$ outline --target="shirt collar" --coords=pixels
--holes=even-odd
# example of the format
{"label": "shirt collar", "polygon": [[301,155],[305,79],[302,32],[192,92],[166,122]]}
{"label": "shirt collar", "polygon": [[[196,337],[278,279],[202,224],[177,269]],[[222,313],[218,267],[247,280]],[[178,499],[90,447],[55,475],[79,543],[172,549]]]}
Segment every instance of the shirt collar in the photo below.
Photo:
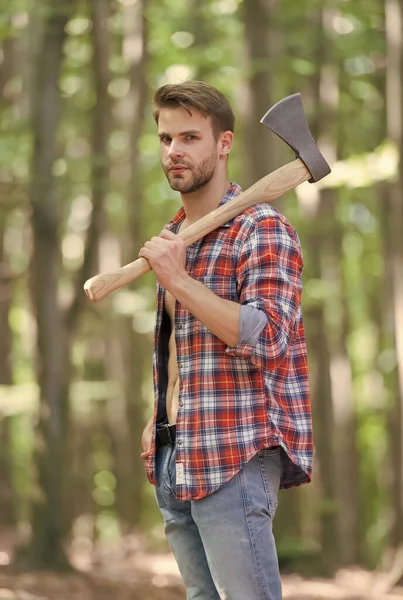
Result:
{"label": "shirt collar", "polygon": [[[227,202],[230,201],[241,193],[241,188],[236,182],[231,182],[230,186],[227,192],[220,202],[217,208],[223,205]],[[182,206],[175,215],[169,222],[166,226],[166,228],[172,231],[176,232],[179,228],[180,224],[184,221],[185,217],[185,212]],[[234,220],[234,218],[229,221],[220,227],[230,227]]]}

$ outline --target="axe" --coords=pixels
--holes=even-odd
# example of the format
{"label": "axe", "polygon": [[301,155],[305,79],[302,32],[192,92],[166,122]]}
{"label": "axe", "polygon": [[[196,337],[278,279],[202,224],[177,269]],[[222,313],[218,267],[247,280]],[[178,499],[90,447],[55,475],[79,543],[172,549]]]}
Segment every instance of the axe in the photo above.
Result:
{"label": "axe", "polygon": [[[301,95],[298,93],[285,98],[273,106],[260,121],[288,144],[296,154],[297,160],[293,161],[262,178],[235,198],[209,213],[182,231],[178,234],[188,246],[240,214],[255,204],[269,202],[273,200],[307,180],[311,183],[318,181],[330,173],[331,169],[313,139],[305,115]],[[112,292],[133,281],[151,270],[149,262],[145,258],[140,258],[111,273],[99,274],[85,282],[84,289],[87,295],[92,301],[97,302]]]}

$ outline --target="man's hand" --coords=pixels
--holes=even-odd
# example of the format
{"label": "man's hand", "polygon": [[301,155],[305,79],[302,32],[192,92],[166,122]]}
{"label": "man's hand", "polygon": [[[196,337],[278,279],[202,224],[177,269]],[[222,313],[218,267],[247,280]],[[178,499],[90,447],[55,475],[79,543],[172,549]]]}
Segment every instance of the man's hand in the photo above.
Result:
{"label": "man's hand", "polygon": [[143,451],[141,454],[141,459],[145,460],[149,457],[150,453],[150,449],[152,434],[153,418],[151,418],[147,424],[143,431],[141,440]]}
{"label": "man's hand", "polygon": [[220,297],[212,291],[200,281],[192,278],[185,269],[186,261],[186,245],[182,238],[167,230],[163,230],[159,236],[146,243],[140,251],[139,256],[146,258],[150,263],[162,287],[172,294],[180,304],[207,327],[209,331],[215,335],[228,346],[233,347],[237,345],[239,337],[240,304]]}
{"label": "man's hand", "polygon": [[161,286],[172,293],[178,283],[188,277],[185,266],[186,262],[186,246],[184,241],[177,235],[168,230],[164,229],[161,233],[159,237],[154,237],[149,241],[146,242],[139,252],[139,257],[144,257],[149,261]]}

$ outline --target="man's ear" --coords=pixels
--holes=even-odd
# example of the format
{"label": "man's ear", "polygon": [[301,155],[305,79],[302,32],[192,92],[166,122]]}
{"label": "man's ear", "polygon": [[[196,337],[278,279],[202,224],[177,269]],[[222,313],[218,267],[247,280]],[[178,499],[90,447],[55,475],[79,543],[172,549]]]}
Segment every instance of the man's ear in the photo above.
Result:
{"label": "man's ear", "polygon": [[228,155],[231,150],[234,138],[234,136],[233,132],[229,131],[225,131],[220,134],[219,143],[219,152],[220,156],[223,156]]}

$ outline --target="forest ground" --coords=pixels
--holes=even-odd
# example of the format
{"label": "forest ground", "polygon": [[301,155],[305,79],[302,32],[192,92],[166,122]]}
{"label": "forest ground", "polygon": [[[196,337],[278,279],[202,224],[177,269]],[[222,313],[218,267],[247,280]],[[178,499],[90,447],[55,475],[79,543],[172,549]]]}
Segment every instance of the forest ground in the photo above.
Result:
{"label": "forest ground", "polygon": [[[48,571],[38,572],[17,570],[12,564],[7,564],[8,557],[12,559],[13,549],[10,535],[0,535],[0,583],[0,600],[185,600],[185,593],[174,558],[163,542],[161,550],[156,551],[149,548],[145,539],[140,535],[126,536],[119,541],[100,544],[91,549],[85,543],[76,545],[69,551],[70,559],[76,568],[75,572],[63,574]],[[284,600],[403,600],[403,586],[390,589],[389,578],[379,573],[369,572],[359,568],[341,569],[333,579],[319,578],[304,578],[298,575],[287,574],[282,576]]]}

